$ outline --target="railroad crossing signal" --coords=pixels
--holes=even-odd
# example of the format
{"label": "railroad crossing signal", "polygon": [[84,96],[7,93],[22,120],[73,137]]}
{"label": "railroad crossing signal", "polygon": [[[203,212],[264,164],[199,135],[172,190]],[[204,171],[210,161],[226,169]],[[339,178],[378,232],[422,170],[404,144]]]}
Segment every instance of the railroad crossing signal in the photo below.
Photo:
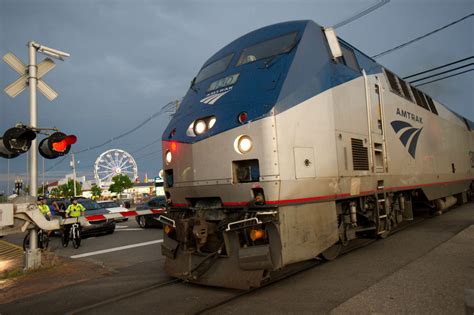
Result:
{"label": "railroad crossing signal", "polygon": [[[28,67],[24,65],[22,61],[12,53],[9,53],[3,56],[3,60],[14,70],[21,75],[18,79],[6,87],[4,90],[9,96],[13,98],[20,94],[27,87],[29,74],[28,73]],[[55,91],[47,84],[41,79],[43,76],[55,67],[55,64],[53,60],[49,58],[47,58],[37,65],[37,87],[42,94],[50,101],[54,100],[59,94]]]}
{"label": "railroad crossing signal", "polygon": [[77,139],[76,135],[67,135],[61,132],[56,132],[47,137],[42,140],[39,145],[39,152],[41,156],[47,159],[54,159],[60,156],[64,156],[70,151],[71,145],[76,143]]}
{"label": "railroad crossing signal", "polygon": [[24,126],[19,126],[8,129],[2,137],[0,137],[0,157],[6,158],[8,159],[16,157],[23,153],[27,152],[30,149],[32,142],[36,137],[36,133],[32,130]]}

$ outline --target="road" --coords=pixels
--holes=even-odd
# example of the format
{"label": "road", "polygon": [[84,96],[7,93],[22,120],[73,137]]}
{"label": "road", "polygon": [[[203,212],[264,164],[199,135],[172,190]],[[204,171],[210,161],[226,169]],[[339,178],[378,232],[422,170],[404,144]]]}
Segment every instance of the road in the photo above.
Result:
{"label": "road", "polygon": [[[332,262],[326,263],[262,289],[231,301],[208,312],[213,314],[232,313],[359,313],[463,313],[463,288],[474,287],[474,267],[472,233],[473,229],[465,230],[474,224],[474,203],[450,211],[439,217],[431,218],[384,239],[340,257]],[[240,291],[206,287],[180,283],[175,283],[164,286],[156,286],[171,280],[162,270],[163,258],[160,253],[161,229],[139,230],[133,221],[121,224],[114,234],[85,240],[79,250],[61,248],[57,239],[52,246],[59,255],[70,257],[85,256],[73,259],[86,260],[103,265],[113,270],[110,275],[6,304],[0,306],[0,314],[23,314],[33,311],[37,314],[49,314],[82,313],[86,314],[149,313],[195,313],[209,306],[237,295]],[[135,244],[139,247],[123,247]]]}
{"label": "road", "polygon": [[[144,229],[140,228],[134,219],[129,220],[117,224],[115,232],[109,235],[100,235],[86,238],[82,240],[80,248],[74,249],[70,243],[67,248],[63,248],[59,237],[51,237],[49,247],[49,249],[58,255],[74,259],[82,259],[93,262],[112,269],[124,268],[133,265],[162,259],[160,252],[160,241],[162,238],[162,229],[154,228]],[[21,245],[23,240],[24,234],[18,234],[4,239],[20,245]]]}

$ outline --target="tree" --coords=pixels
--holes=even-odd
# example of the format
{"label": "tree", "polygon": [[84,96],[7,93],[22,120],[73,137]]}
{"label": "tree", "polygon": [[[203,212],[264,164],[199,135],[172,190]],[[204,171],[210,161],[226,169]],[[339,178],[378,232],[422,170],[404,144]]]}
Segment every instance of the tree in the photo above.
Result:
{"label": "tree", "polygon": [[102,189],[98,186],[95,184],[94,183],[91,187],[91,191],[92,195],[93,196],[97,198],[100,198],[102,193]]}
{"label": "tree", "polygon": [[[60,196],[68,198],[73,197],[74,193],[74,181],[71,179],[69,179],[67,183],[59,186]],[[75,182],[76,188],[76,193],[77,195],[81,195],[82,193],[82,185],[78,182],[77,181]]]}
{"label": "tree", "polygon": [[61,192],[59,188],[58,187],[54,187],[56,188],[51,189],[50,194],[51,197],[56,198],[62,197],[61,196]]}
{"label": "tree", "polygon": [[109,188],[109,191],[113,193],[117,193],[119,195],[125,190],[130,188],[134,186],[132,182],[128,176],[123,174],[115,175],[112,179],[112,183]]}

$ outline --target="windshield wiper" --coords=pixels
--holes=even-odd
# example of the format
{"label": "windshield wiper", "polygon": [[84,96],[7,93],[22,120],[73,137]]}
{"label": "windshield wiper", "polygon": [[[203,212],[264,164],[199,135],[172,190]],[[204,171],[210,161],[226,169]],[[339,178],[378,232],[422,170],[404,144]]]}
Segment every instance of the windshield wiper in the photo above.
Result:
{"label": "windshield wiper", "polygon": [[197,77],[194,77],[192,81],[191,80],[190,89],[191,89],[196,93],[199,91],[194,87],[196,80]]}

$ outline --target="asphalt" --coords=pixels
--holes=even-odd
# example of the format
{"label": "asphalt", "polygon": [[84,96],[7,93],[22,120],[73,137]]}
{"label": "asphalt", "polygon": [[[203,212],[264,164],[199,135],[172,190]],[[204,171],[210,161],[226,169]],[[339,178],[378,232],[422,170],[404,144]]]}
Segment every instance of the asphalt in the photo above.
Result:
{"label": "asphalt", "polygon": [[[474,222],[474,204],[470,203],[448,212],[439,217],[431,218],[384,239],[340,257],[332,262],[326,263],[225,304],[208,312],[213,314],[238,313],[357,313],[417,313],[421,314],[436,313],[463,313],[463,291],[465,287],[474,288],[472,226]],[[21,314],[33,312],[37,314],[58,314],[73,313],[96,314],[194,313],[208,306],[237,295],[238,291],[179,283],[158,287],[154,285],[172,280],[163,272],[163,258],[159,252],[159,243],[140,247],[82,258],[111,268],[112,273],[106,276],[46,293],[33,296],[0,306],[0,314]],[[127,244],[143,242],[149,239],[159,239],[161,230],[117,232],[112,235],[86,240],[80,251],[60,252],[65,255],[90,252]],[[116,300],[112,298],[134,292],[141,293]],[[104,305],[95,305],[92,309],[87,307],[107,300],[111,302]]]}
{"label": "asphalt", "polygon": [[464,297],[466,289],[474,289],[474,224],[419,258],[368,288],[332,310],[331,314],[389,313],[463,314],[464,309]]}

